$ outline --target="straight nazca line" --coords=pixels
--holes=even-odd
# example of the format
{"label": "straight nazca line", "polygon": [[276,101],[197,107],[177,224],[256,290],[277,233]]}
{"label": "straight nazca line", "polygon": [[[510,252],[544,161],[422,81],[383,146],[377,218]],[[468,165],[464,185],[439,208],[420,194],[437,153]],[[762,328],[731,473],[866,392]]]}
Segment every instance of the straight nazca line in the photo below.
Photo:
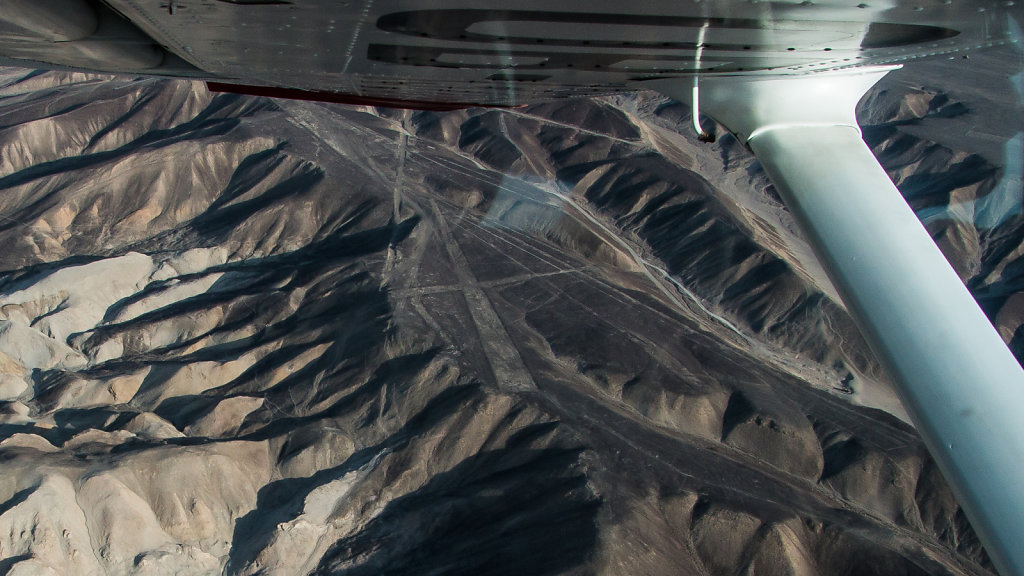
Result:
{"label": "straight nazca line", "polygon": [[395,179],[393,187],[393,203],[392,224],[394,228],[394,232],[388,246],[384,269],[382,276],[382,283],[388,283],[396,261],[396,248],[395,243],[401,218],[402,189],[404,182],[404,171],[408,147],[408,134],[404,129],[404,119],[403,128],[399,133],[399,141],[396,156],[397,163]]}
{"label": "straight nazca line", "polygon": [[518,351],[488,298],[472,273],[469,263],[450,230],[444,217],[435,201],[431,199],[430,204],[438,226],[438,230],[459,281],[463,288],[463,295],[480,338],[480,342],[499,388],[512,391],[525,391],[534,390],[536,386]]}

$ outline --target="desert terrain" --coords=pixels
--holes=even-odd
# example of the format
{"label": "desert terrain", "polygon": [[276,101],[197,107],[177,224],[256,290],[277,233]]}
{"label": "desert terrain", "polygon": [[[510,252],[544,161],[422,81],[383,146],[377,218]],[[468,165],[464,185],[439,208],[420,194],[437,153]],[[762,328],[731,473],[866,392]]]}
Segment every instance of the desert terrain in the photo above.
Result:
{"label": "desert terrain", "polygon": [[[716,144],[698,143],[686,107],[652,92],[558,101],[507,110],[473,109],[447,113],[333,105],[212,93],[201,83],[7,68],[0,75],[0,575],[275,574],[410,574],[992,575],[992,566],[879,367],[754,157],[720,127]],[[1017,356],[1024,354],[1021,55],[1008,47],[962,59],[920,62],[891,74],[861,102],[865,138]]]}

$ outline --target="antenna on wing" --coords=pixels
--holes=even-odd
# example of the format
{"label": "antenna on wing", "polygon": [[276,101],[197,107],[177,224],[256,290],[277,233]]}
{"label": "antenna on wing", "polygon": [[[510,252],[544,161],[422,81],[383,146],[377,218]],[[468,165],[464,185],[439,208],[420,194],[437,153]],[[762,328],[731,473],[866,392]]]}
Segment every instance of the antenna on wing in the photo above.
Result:
{"label": "antenna on wing", "polygon": [[701,125],[699,103],[699,78],[696,74],[693,79],[691,106],[692,122],[693,127],[698,134],[698,138],[701,142],[710,143],[714,142],[716,138],[714,134],[703,129]]}
{"label": "antenna on wing", "polygon": [[710,143],[715,141],[715,135],[703,129],[700,119],[699,96],[699,75],[704,47],[705,34],[709,24],[706,20],[699,30],[696,49],[695,62],[695,72],[693,78],[691,105],[692,124],[694,129],[698,133],[698,138],[701,142]]}

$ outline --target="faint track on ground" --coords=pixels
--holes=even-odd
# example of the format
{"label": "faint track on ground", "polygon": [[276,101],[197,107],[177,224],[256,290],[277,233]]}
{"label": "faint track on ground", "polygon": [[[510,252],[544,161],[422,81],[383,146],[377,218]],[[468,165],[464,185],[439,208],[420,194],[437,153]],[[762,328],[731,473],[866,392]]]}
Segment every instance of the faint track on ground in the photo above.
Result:
{"label": "faint track on ground", "polygon": [[[769,364],[817,389],[832,392],[838,377],[812,361],[804,360],[786,349],[778,348],[747,333],[725,317],[709,308],[702,299],[679,282],[663,267],[644,258],[629,242],[563,191],[527,182],[532,190],[543,192],[542,196],[531,197],[491,176],[501,173],[465,151],[431,140],[423,140],[427,150],[448,154],[452,158],[437,158],[411,150],[409,138],[419,139],[398,122],[393,121],[391,130],[399,133],[400,142],[405,141],[405,163],[412,156],[419,160],[435,164],[441,168],[484,183],[500,191],[520,197],[524,200],[564,210],[567,216],[598,233],[601,238],[626,254],[638,265],[642,273],[674,307],[688,317],[695,313],[710,320],[703,329],[720,337],[728,335],[724,340],[737,348],[746,348]],[[302,117],[294,118],[296,124],[314,134],[337,153],[348,156],[353,152],[341,147],[309,116],[309,109],[293,110],[289,108],[285,110],[290,116],[294,112]],[[645,140],[628,140],[515,111],[503,111],[517,116],[558,125],[602,138],[612,139],[640,149],[650,149],[651,143]],[[358,135],[381,143],[394,141],[371,129],[358,129]],[[430,200],[465,210],[465,207],[453,205],[444,195],[427,193]],[[836,400],[846,407],[852,406],[847,398]],[[495,317],[507,340],[508,335],[495,313]],[[544,195],[554,201],[548,202],[542,200]],[[493,308],[488,300],[487,307],[493,312]],[[461,166],[456,159],[469,164]],[[573,210],[565,210],[567,203]]]}
{"label": "faint track on ground", "polygon": [[480,336],[480,342],[499,388],[516,392],[521,392],[536,389],[536,385],[519,352],[493,306],[474,276],[468,261],[461,250],[436,202],[431,200],[430,205],[438,226],[438,231],[453,265],[456,274],[463,288],[462,292],[474,323]]}

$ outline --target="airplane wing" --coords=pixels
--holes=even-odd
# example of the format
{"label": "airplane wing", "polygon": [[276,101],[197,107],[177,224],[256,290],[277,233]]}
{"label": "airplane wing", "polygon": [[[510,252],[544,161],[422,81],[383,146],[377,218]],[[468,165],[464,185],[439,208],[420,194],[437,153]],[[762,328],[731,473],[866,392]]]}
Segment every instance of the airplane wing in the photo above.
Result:
{"label": "airplane wing", "polygon": [[1016,41],[1018,9],[1012,2],[947,0],[795,1],[718,0],[705,2],[655,0],[641,3],[525,1],[516,4],[460,1],[414,2],[403,0],[83,0],[7,0],[0,18],[0,56],[30,66],[50,65],[91,70],[199,78],[231,84],[340,94],[399,102],[492,105],[517,105],[545,99],[626,91],[646,80],[685,77],[694,74],[796,74],[899,63],[914,58]]}

